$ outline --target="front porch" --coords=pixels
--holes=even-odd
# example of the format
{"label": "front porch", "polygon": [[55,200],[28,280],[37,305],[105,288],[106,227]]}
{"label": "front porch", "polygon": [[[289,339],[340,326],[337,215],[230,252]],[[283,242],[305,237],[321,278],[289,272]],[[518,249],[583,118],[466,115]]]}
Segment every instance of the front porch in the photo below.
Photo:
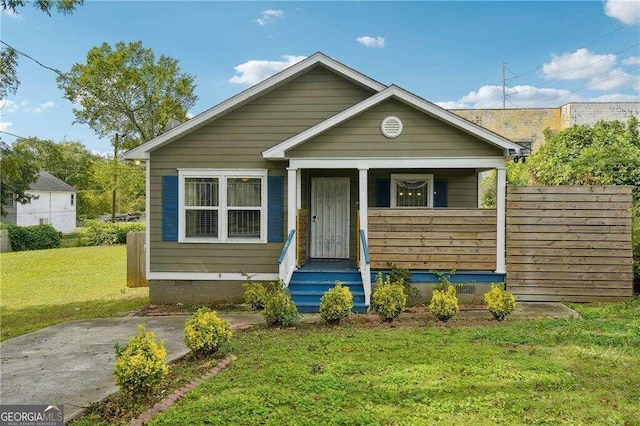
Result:
{"label": "front porch", "polygon": [[[453,282],[491,282],[504,281],[505,265],[505,196],[506,180],[503,158],[460,161],[456,159],[441,160],[436,163],[447,167],[434,167],[436,162],[425,158],[418,164],[417,159],[393,160],[354,169],[355,160],[348,163],[291,159],[287,177],[287,209],[288,237],[279,260],[279,274],[285,285],[289,285],[294,272],[312,269],[317,273],[324,273],[327,282],[335,282],[337,273],[357,270],[364,295],[364,305],[368,306],[376,273],[390,270],[389,263],[411,270],[415,282],[435,283],[438,279],[429,271],[456,272]],[[320,212],[317,197],[318,185],[313,183],[314,179],[344,179],[347,194],[338,209],[339,218],[324,224],[321,214],[325,216],[335,214],[331,209]],[[410,176],[417,189],[428,191],[424,206],[401,206],[396,199],[402,192],[391,185],[391,176]],[[478,172],[497,169],[497,209],[481,209]],[[324,244],[343,245],[336,251],[325,252],[313,245]],[[456,184],[465,180],[471,181],[470,176],[474,179],[472,191]],[[327,199],[333,203],[342,196],[329,194]],[[386,184],[387,198],[381,195]],[[417,176],[429,176],[421,181]],[[325,226],[324,233],[317,228]],[[341,236],[335,236],[336,229]]]}

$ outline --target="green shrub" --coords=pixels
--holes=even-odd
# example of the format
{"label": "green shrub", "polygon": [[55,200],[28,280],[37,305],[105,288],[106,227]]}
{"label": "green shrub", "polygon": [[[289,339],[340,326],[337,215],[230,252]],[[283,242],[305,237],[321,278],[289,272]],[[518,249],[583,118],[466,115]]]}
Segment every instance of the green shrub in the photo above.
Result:
{"label": "green shrub", "polygon": [[36,225],[23,227],[11,224],[7,227],[11,245],[13,251],[38,250],[57,248],[61,246],[62,239],[60,234],[51,224],[43,225]]}
{"label": "green shrub", "polygon": [[194,352],[205,353],[213,353],[217,351],[221,345],[229,341],[232,336],[231,326],[229,322],[217,316],[217,313],[205,307],[199,309],[186,321],[184,331],[185,335],[184,339],[185,343],[190,350]]}
{"label": "green shrub", "polygon": [[420,306],[423,302],[423,298],[419,289],[415,286],[411,284],[412,280],[411,272],[404,268],[398,266],[394,263],[388,263],[388,265],[391,269],[389,276],[390,282],[402,283],[407,300],[406,305],[409,306]]}
{"label": "green shrub", "polygon": [[165,362],[166,358],[166,352],[163,342],[158,342],[155,337],[155,333],[146,331],[143,325],[138,325],[138,335],[130,338],[123,349],[116,344],[116,355],[115,372],[116,384],[125,395],[136,398],[149,396],[157,389],[168,372]]}
{"label": "green shrub", "polygon": [[433,270],[429,271],[438,279],[439,283],[432,286],[432,290],[436,290],[443,291],[447,290],[450,286],[454,286],[453,285],[450,280],[451,276],[455,275],[456,271],[457,270],[453,269],[448,273],[444,273],[437,271]]}
{"label": "green shrub", "polygon": [[487,306],[487,308],[496,320],[501,321],[508,315],[514,311],[516,307],[516,303],[513,294],[503,289],[498,284],[491,284],[490,291],[484,294],[483,299]]}
{"label": "green shrub", "polygon": [[407,297],[404,292],[403,283],[392,282],[389,277],[383,282],[381,273],[379,273],[376,280],[377,286],[371,297],[371,309],[381,318],[383,322],[391,322],[401,314],[405,308]]}
{"label": "green shrub", "polygon": [[125,222],[119,223],[103,222],[95,220],[85,222],[85,228],[83,232],[83,245],[93,246],[122,244],[126,244],[126,236],[128,232],[137,232],[146,230],[146,224],[143,222]]}
{"label": "green shrub", "polygon": [[429,308],[432,314],[440,321],[446,322],[459,312],[458,302],[455,287],[451,285],[445,290],[440,290],[434,289],[431,301]]}
{"label": "green shrub", "polygon": [[348,287],[343,286],[339,281],[337,281],[335,287],[331,288],[322,296],[320,304],[320,315],[328,324],[338,324],[343,319],[350,315],[353,305],[353,296]]}
{"label": "green shrub", "polygon": [[265,318],[266,323],[273,326],[289,326],[298,324],[300,321],[300,316],[288,290],[281,288],[269,294],[265,302],[262,313]]}
{"label": "green shrub", "polygon": [[283,286],[278,282],[272,282],[268,283],[254,282],[249,281],[243,284],[244,291],[243,295],[245,304],[250,305],[252,309],[260,310],[264,309],[265,302],[271,293],[275,292]]}

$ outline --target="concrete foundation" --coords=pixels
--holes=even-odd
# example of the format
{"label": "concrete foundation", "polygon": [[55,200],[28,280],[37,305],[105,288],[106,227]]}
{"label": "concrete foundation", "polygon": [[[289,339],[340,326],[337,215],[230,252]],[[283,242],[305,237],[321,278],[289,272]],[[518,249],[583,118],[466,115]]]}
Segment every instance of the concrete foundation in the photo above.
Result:
{"label": "concrete foundation", "polygon": [[173,304],[177,303],[194,304],[218,304],[243,303],[243,281],[198,281],[176,280],[149,280],[149,293],[150,303],[155,304]]}

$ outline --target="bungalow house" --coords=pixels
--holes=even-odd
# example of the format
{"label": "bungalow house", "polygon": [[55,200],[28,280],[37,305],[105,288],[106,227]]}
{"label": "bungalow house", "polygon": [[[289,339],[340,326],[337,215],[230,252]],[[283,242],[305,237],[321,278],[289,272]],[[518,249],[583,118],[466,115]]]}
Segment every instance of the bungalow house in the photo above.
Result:
{"label": "bungalow house", "polygon": [[[147,239],[146,262],[151,302],[207,302],[240,300],[247,275],[256,280],[281,280],[288,286],[300,311],[314,311],[324,290],[339,279],[351,287],[360,310],[369,304],[373,277],[393,263],[413,271],[414,281],[433,282],[432,270],[457,270],[457,280],[493,282],[505,280],[505,159],[527,154],[521,146],[435,105],[396,85],[387,86],[321,53],[317,53],[126,153],[125,158],[146,161],[147,201]],[[497,209],[480,209],[478,173],[497,169]]]}
{"label": "bungalow house", "polygon": [[27,203],[18,203],[12,192],[8,195],[5,210],[6,214],[2,219],[2,223],[11,223],[23,226],[50,224],[58,231],[65,234],[76,232],[76,222],[77,192],[75,188],[59,179],[47,171],[39,171],[35,182],[31,183],[26,193],[34,197]]}

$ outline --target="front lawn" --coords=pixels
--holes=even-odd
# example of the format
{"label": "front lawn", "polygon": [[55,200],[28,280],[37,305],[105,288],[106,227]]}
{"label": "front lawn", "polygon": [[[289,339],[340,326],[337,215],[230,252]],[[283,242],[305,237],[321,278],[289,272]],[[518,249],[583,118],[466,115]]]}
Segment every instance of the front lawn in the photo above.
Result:
{"label": "front lawn", "polygon": [[7,253],[0,254],[0,295],[1,299],[0,312],[0,340],[4,340],[46,327],[64,321],[88,318],[121,316],[147,302],[148,298],[148,288],[126,288],[126,246],[112,246],[65,248],[48,250]]}
{"label": "front lawn", "polygon": [[484,326],[362,328],[352,325],[333,327],[306,325],[296,329],[268,329],[261,327],[235,335],[232,350],[239,358],[231,366],[190,393],[179,403],[151,421],[152,425],[205,424],[296,424],[373,424],[640,424],[640,298],[604,307],[577,306],[586,319],[554,320],[511,320],[504,324]]}

